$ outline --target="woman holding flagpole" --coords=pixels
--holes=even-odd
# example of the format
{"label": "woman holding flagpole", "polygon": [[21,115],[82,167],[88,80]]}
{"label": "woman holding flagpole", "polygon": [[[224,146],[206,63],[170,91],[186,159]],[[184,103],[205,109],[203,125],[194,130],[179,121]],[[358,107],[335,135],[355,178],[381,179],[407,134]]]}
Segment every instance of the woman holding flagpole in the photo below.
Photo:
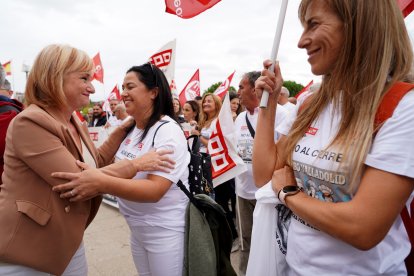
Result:
{"label": "woman holding flagpole", "polygon": [[[117,196],[120,210],[124,216],[131,230],[130,242],[133,259],[139,275],[165,276],[163,275],[181,276],[183,267],[184,244],[185,211],[188,204],[188,197],[175,185],[180,179],[188,189],[188,166],[190,159],[185,136],[175,117],[172,95],[167,81],[162,71],[149,63],[138,66],[133,66],[128,70],[124,79],[122,98],[128,114],[134,118],[135,125],[121,144],[115,155],[115,164],[140,157],[154,150],[159,151],[167,150],[172,151],[170,158],[176,161],[175,167],[168,172],[158,169],[148,172],[139,172],[131,179],[119,178],[104,174],[100,169],[89,169],[86,164],[78,163],[85,170],[80,173],[55,173],[53,176],[70,180],[68,183],[55,187],[55,191],[60,192],[62,197],[68,199],[72,202],[78,202],[99,194],[111,194]],[[70,191],[76,188],[77,194],[73,197]]]}
{"label": "woman holding flagpole", "polygon": [[[285,134],[275,145],[273,141],[273,124],[277,100],[282,84],[281,72],[278,64],[273,71],[267,70],[272,62],[264,61],[265,69],[256,83],[256,92],[260,98],[263,89],[270,92],[268,108],[260,110],[253,153],[253,165],[255,181],[260,187],[270,180],[280,203],[290,208],[294,212],[288,230],[286,260],[288,267],[287,275],[408,275],[404,261],[410,251],[410,242],[400,214],[410,200],[414,187],[414,149],[412,141],[414,130],[414,94],[411,73],[413,61],[412,48],[402,15],[395,0],[371,1],[345,0],[303,0],[299,8],[299,16],[304,28],[298,46],[306,50],[313,74],[322,76],[322,83],[319,90],[300,103],[279,131]],[[382,116],[391,109],[387,120]]]}

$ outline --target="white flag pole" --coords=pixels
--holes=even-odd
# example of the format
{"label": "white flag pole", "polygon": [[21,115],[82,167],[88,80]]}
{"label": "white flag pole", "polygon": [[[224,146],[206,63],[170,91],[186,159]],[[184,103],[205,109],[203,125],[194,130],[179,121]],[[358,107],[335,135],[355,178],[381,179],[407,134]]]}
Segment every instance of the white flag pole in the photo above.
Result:
{"label": "white flag pole", "polygon": [[[278,22],[274,39],[271,55],[270,60],[271,58],[272,64],[270,68],[269,67],[270,72],[274,70],[274,63],[277,57],[280,41],[284,23],[287,8],[288,0],[282,0],[282,2],[279,14]],[[267,106],[269,96],[269,92],[265,91],[263,91],[263,92],[260,103],[260,107],[262,108],[266,108]]]}

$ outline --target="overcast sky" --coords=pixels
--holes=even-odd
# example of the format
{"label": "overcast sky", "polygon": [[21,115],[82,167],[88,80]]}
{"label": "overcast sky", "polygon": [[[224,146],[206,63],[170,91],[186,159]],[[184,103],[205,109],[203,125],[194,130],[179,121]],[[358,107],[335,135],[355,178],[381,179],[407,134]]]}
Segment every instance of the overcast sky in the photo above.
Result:
{"label": "overcast sky", "polygon": [[[262,61],[270,56],[281,0],[223,0],[207,11],[191,19],[182,19],[170,14],[165,13],[165,5],[163,0],[12,0],[0,0],[1,5],[0,30],[0,59],[2,63],[12,59],[12,74],[9,78],[16,91],[24,91],[25,75],[22,71],[22,63],[31,65],[38,52],[45,46],[52,43],[65,43],[84,50],[92,57],[99,51],[105,73],[105,86],[94,80],[96,91],[91,100],[104,100],[116,83],[121,84],[126,70],[133,65],[140,65],[165,44],[173,39],[177,39],[177,49],[175,77],[178,92],[180,92],[196,70],[200,69],[201,91],[205,90],[213,83],[225,80],[229,74],[236,70],[236,74],[231,84],[237,88],[242,74],[248,71],[261,69]],[[296,48],[302,29],[296,14],[300,0],[289,0],[287,13],[279,51],[279,58],[284,80],[293,80],[304,85],[313,79],[319,80],[311,74],[305,51]],[[414,33],[414,16],[410,15],[405,21],[413,41]]]}

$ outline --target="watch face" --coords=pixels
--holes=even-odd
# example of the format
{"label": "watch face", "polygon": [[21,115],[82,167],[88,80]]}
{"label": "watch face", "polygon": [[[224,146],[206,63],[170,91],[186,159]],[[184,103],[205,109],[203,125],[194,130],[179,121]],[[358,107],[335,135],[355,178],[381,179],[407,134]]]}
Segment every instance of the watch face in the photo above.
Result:
{"label": "watch face", "polygon": [[283,188],[283,192],[285,193],[289,193],[296,192],[300,190],[300,187],[291,185],[289,185],[284,187]]}

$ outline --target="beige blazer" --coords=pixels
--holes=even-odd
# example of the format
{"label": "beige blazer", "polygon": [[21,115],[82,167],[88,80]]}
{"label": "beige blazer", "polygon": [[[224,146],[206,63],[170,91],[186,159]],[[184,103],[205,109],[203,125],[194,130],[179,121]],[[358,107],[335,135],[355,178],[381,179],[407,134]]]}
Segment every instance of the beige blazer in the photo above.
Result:
{"label": "beige blazer", "polygon": [[[0,262],[4,262],[24,265],[38,270],[57,275],[62,274],[81,243],[85,229],[95,216],[102,200],[100,196],[84,202],[72,203],[65,199],[61,199],[58,193],[52,191],[52,186],[66,182],[52,177],[50,173],[59,171],[74,172],[81,171],[74,161],[83,160],[81,148],[76,144],[74,139],[61,112],[53,109],[43,109],[35,105],[31,105],[21,113],[10,123],[6,138],[5,162],[0,193]],[[120,127],[112,133],[108,140],[97,150],[89,137],[87,128],[76,116],[72,116],[72,121],[85,144],[91,153],[98,167],[110,164],[120,144],[127,134]],[[111,165],[106,172],[115,176],[127,178],[132,178],[136,173],[131,162],[123,162]]]}

